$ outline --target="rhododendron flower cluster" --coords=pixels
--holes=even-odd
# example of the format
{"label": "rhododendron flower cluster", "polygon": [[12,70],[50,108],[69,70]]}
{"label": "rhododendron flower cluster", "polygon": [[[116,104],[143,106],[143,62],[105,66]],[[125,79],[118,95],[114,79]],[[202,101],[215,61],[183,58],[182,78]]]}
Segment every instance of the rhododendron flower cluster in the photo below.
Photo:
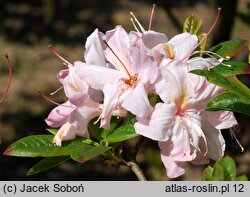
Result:
{"label": "rhododendron flower cluster", "polygon": [[[62,58],[51,48],[53,52],[67,64],[68,68],[59,72],[58,77],[63,86],[67,101],[53,109],[45,121],[50,126],[59,129],[53,141],[56,145],[61,146],[62,141],[71,140],[78,136],[89,137],[88,124],[90,120],[97,118],[95,124],[99,124],[101,128],[109,128],[111,116],[125,117],[129,112],[137,118],[134,127],[136,133],[158,142],[161,153],[161,158],[168,176],[172,178],[182,175],[185,171],[185,166],[188,161],[194,164],[203,164],[208,163],[209,159],[218,160],[224,155],[225,143],[220,130],[235,126],[237,122],[232,112],[225,111],[213,112],[204,111],[210,99],[225,90],[217,86],[209,83],[205,77],[195,75],[189,72],[195,69],[209,69],[222,63],[223,59],[214,57],[204,58],[196,55],[196,49],[201,43],[196,35],[185,32],[177,35],[170,39],[165,34],[151,30],[145,31],[134,16],[140,29],[140,32],[133,21],[137,31],[126,32],[121,25],[103,34],[97,28],[87,39],[85,46],[84,61],[77,61],[72,64]],[[157,103],[150,102],[149,95],[158,97]]]}

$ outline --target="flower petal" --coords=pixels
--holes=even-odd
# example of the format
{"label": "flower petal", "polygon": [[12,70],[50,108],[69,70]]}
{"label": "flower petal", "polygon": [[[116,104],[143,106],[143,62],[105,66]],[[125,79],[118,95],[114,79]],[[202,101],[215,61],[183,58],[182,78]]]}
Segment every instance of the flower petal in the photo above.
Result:
{"label": "flower petal", "polygon": [[189,161],[193,160],[196,156],[196,150],[198,147],[199,138],[199,134],[201,130],[199,126],[192,119],[192,117],[183,117],[177,116],[175,119],[175,123],[173,127],[172,129],[171,127],[172,135],[171,140],[173,141],[172,145],[171,158],[176,161]]}
{"label": "flower petal", "polygon": [[157,103],[156,105],[149,116],[144,118],[137,118],[137,121],[134,126],[135,128],[136,133],[137,133],[144,136],[154,140],[160,141],[164,141],[168,140],[171,135],[172,134],[170,129],[168,128],[172,128],[173,124],[175,123],[174,120],[176,109],[175,105],[171,104]]}
{"label": "flower petal", "polygon": [[100,127],[105,128],[109,128],[110,126],[110,121],[112,114],[112,113],[117,107],[119,103],[119,98],[122,93],[121,88],[116,84],[114,85],[108,84],[104,86],[103,91],[104,95],[104,99],[103,108],[101,116],[101,123]]}
{"label": "flower petal", "polygon": [[88,99],[84,104],[82,107],[79,107],[72,112],[70,116],[70,123],[79,131],[77,134],[77,135],[84,136],[87,131],[88,122],[92,119],[99,116],[101,113],[101,105],[95,102],[90,99]]}
{"label": "flower petal", "polygon": [[206,116],[207,115],[202,115],[202,129],[206,137],[208,146],[208,157],[216,161],[223,157],[225,149],[225,142],[220,130],[216,129],[215,127],[210,124]]}
{"label": "flower petal", "polygon": [[86,62],[87,63],[96,65],[103,66],[107,63],[106,62],[104,54],[104,47],[105,49],[104,40],[104,34],[98,31],[98,29],[96,29],[87,39],[85,46],[86,49],[84,54],[84,58]]}
{"label": "flower petal", "polygon": [[63,69],[65,70],[61,70],[57,75],[57,77],[62,84],[63,84],[64,79],[68,76],[69,72],[69,70],[67,69]]}
{"label": "flower petal", "polygon": [[189,71],[191,71],[196,69],[209,70],[214,67],[222,63],[220,61],[220,60],[215,59],[217,58],[205,58],[199,57],[196,57],[192,58],[186,61],[187,66]]}
{"label": "flower petal", "polygon": [[138,83],[134,89],[130,87],[128,89],[123,95],[122,97],[121,106],[132,113],[139,117],[145,117],[151,108],[151,106],[148,99],[147,93],[143,84],[141,83],[143,82],[138,82]]}
{"label": "flower petal", "polygon": [[129,35],[130,41],[130,49],[129,47],[130,55],[130,59],[132,66],[133,71],[133,75],[138,73],[138,77],[143,84],[150,83],[150,84],[154,83],[158,75],[158,67],[152,56],[148,55],[148,54],[144,45],[140,37],[137,33],[133,32],[132,31]]}
{"label": "flower petal", "polygon": [[191,87],[187,82],[187,74],[185,66],[181,61],[176,60],[166,65],[168,66],[161,67],[160,71],[160,75],[155,84],[155,90],[156,92],[165,103],[170,103],[170,102],[174,103],[178,106],[183,105],[182,107],[186,105],[189,98],[193,96],[194,93],[192,88]]}
{"label": "flower petal", "polygon": [[151,49],[157,45],[161,43],[167,43],[168,41],[168,39],[166,35],[162,33],[157,32],[150,30],[151,31],[147,31],[142,34],[142,40],[144,44],[147,48]]}
{"label": "flower petal", "polygon": [[78,75],[81,79],[87,83],[93,88],[97,90],[102,90],[104,86],[104,85],[118,83],[118,82],[122,77],[121,73],[120,71],[105,67],[98,66],[81,62],[77,61],[79,62],[75,62],[75,65],[76,71]]}
{"label": "flower petal", "polygon": [[69,122],[66,122],[58,131],[53,140],[53,143],[57,145],[57,146],[61,146],[62,141],[72,140],[76,138],[77,134],[78,136],[87,137],[88,137],[88,135],[84,135],[84,133],[82,133]]}
{"label": "flower petal", "polygon": [[185,173],[185,168],[186,162],[180,162],[174,161],[171,157],[170,152],[172,149],[172,142],[173,141],[169,140],[165,142],[159,142],[158,144],[160,148],[161,154],[161,158],[164,165],[166,169],[167,175],[170,178],[175,178],[179,176],[180,176]]}
{"label": "flower petal", "polygon": [[[170,44],[170,46],[173,46],[174,54],[175,54],[175,58],[179,59],[184,61],[190,57],[188,56],[193,52],[194,48],[198,42],[198,40],[197,36],[193,35],[189,33],[183,33],[175,36],[171,39],[169,40],[168,44]],[[184,60],[183,59],[185,57],[187,58]]]}
{"label": "flower petal", "polygon": [[74,66],[70,66],[68,70],[68,74],[64,79],[63,81],[64,89],[66,96],[69,98],[73,97],[74,95],[79,93],[83,93],[87,94],[88,90],[88,86],[89,87],[86,82],[79,77],[76,68]]}
{"label": "flower petal", "polygon": [[203,116],[207,116],[206,117],[211,125],[212,125],[217,129],[227,129],[232,127],[238,124],[236,119],[233,113],[234,112],[226,111],[210,112],[206,111]]}
{"label": "flower petal", "polygon": [[[117,26],[114,30],[107,31],[106,34],[106,40],[109,46],[110,47],[106,47],[105,53],[106,57],[106,59],[116,67],[116,69],[121,71],[124,73],[125,77],[129,77],[126,72],[125,69],[126,68],[129,73],[132,73],[132,69],[130,65],[129,56],[128,58],[129,52],[129,38],[127,33],[121,26]],[[110,49],[111,47],[112,51]]]}
{"label": "flower petal", "polygon": [[70,115],[75,108],[69,101],[66,102],[62,104],[63,105],[58,106],[53,109],[45,120],[45,121],[47,124],[48,125],[55,128],[60,127],[68,121]]}

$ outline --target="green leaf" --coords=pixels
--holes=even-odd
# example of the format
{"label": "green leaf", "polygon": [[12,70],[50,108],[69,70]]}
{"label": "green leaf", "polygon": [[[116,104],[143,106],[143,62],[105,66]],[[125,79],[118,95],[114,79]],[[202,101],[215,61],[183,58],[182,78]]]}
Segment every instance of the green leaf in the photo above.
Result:
{"label": "green leaf", "polygon": [[205,181],[239,181],[247,180],[247,177],[245,176],[241,176],[237,177],[237,169],[234,160],[230,157],[226,156],[215,163],[214,167],[209,166],[204,170],[202,180]]}
{"label": "green leaf", "polygon": [[244,99],[233,93],[229,92],[225,92],[215,97],[211,100],[209,102],[206,109],[210,111],[214,111],[225,110],[232,111],[244,114],[250,116],[250,102]]}
{"label": "green leaf", "polygon": [[89,134],[90,133],[99,141],[103,140],[102,139],[101,134],[103,130],[103,128],[100,128],[99,124],[97,124],[95,123],[97,119],[96,117],[95,119],[93,119],[89,122],[88,127]]}
{"label": "green leaf", "polygon": [[45,158],[40,161],[31,168],[27,173],[28,176],[36,174],[44,171],[59,165],[70,159],[70,157],[68,156],[60,156],[58,157],[51,157]]}
{"label": "green leaf", "polygon": [[118,119],[116,118],[118,117],[112,117],[110,124],[110,129],[106,129],[100,128],[99,124],[95,124],[95,121],[98,119],[94,119],[89,122],[88,127],[89,132],[99,141],[100,141],[106,137],[107,135],[113,131],[117,124]]}
{"label": "green leaf", "polygon": [[236,181],[248,181],[248,179],[246,175],[244,175],[242,176],[237,177],[233,180]]}
{"label": "green leaf", "polygon": [[240,50],[247,42],[246,40],[234,39],[236,40],[231,40],[223,42],[211,48],[209,51],[211,51],[221,56],[226,59],[228,59],[235,56]]}
{"label": "green leaf", "polygon": [[183,30],[183,32],[189,32],[187,33],[198,35],[198,33],[202,26],[202,20],[197,21],[196,17],[193,15],[192,15],[188,17],[187,18],[184,23]]}
{"label": "green leaf", "polygon": [[74,140],[64,142],[60,148],[52,143],[54,136],[52,135],[33,135],[31,136],[25,137],[15,142],[6,149],[4,153],[6,155],[12,156],[31,157],[46,157],[65,156],[69,155],[73,159],[79,162],[87,161],[87,160],[92,158],[109,150],[111,147],[106,146],[102,146],[95,142],[88,139],[78,138]]}
{"label": "green leaf", "polygon": [[247,86],[246,86],[238,80],[236,76],[225,76],[227,77],[222,76],[216,72],[216,70],[211,69],[210,71],[204,70],[195,70],[191,71],[192,73],[207,77],[207,78],[209,82],[219,86],[241,97],[242,98],[247,100],[250,101],[250,91]]}
{"label": "green leaf", "polygon": [[224,157],[223,159],[219,161],[216,165],[220,165],[223,169],[224,173],[224,180],[229,180],[227,181],[233,180],[235,179],[237,175],[237,171],[235,163],[233,159],[229,157]]}
{"label": "green leaf", "polygon": [[203,55],[203,51],[205,51],[207,43],[207,40],[206,33],[201,33],[203,34],[199,34],[198,37],[199,42],[202,42],[199,44],[199,48],[201,52],[200,51],[200,55],[201,57]]}
{"label": "green leaf", "polygon": [[114,143],[123,141],[128,139],[133,138],[138,136],[137,132],[136,134],[135,131],[134,126],[130,124],[122,126],[117,129],[116,129],[110,134],[105,138],[102,140],[110,143]]}
{"label": "green leaf", "polygon": [[116,126],[116,123],[112,122],[110,124],[110,129],[104,129],[101,134],[102,139],[106,138],[110,133],[112,133]]}
{"label": "green leaf", "polygon": [[59,130],[55,129],[47,128],[49,129],[45,129],[51,133],[51,134],[56,135],[58,131]]}
{"label": "green leaf", "polygon": [[245,74],[250,74],[250,65],[244,62],[234,61],[229,61],[222,64],[221,64],[213,68],[212,70],[218,74],[225,77],[229,76]]}
{"label": "green leaf", "polygon": [[99,146],[95,147],[85,147],[84,149],[80,149],[76,151],[73,151],[71,154],[71,158],[76,161],[80,163],[83,163],[90,159],[91,159],[103,153],[109,151],[107,150],[111,149],[111,147],[105,146]]}
{"label": "green leaf", "polygon": [[213,176],[213,173],[214,169],[210,166],[208,166],[203,172],[202,182],[203,181],[207,181],[212,180]]}
{"label": "green leaf", "polygon": [[220,164],[216,163],[214,166],[213,175],[212,180],[215,181],[221,181],[225,180],[225,176],[223,168]]}

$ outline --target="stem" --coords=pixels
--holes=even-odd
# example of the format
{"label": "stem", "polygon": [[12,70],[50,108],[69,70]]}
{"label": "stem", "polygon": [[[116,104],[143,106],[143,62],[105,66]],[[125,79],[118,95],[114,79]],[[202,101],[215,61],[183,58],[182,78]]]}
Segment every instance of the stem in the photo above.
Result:
{"label": "stem", "polygon": [[137,164],[136,162],[130,161],[128,162],[124,161],[124,162],[127,166],[131,168],[131,169],[137,177],[139,181],[147,181],[147,180],[144,175],[141,169]]}

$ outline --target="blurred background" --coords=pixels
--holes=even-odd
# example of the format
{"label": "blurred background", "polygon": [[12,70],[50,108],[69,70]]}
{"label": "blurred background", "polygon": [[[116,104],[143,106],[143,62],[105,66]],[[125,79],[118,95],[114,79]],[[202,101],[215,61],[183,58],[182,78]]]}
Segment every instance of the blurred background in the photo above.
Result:
{"label": "blurred background", "polygon": [[[152,3],[157,5],[152,27],[153,30],[166,33],[169,38],[182,31],[184,19],[192,14],[203,20],[203,31],[207,32],[211,26],[216,15],[218,6],[222,6],[222,15],[219,22],[209,37],[209,44],[213,45],[228,39],[250,39],[250,0],[178,0],[174,1],[168,0],[111,0],[107,1],[97,0],[86,1],[82,0],[35,0],[0,0],[0,95],[2,95],[8,79],[8,68],[3,54],[8,53],[13,66],[13,77],[10,91],[7,98],[0,107],[0,119],[1,123],[0,130],[1,139],[0,146],[0,180],[103,180],[137,180],[134,174],[126,167],[108,167],[100,157],[83,164],[69,161],[57,167],[40,174],[26,177],[26,173],[40,158],[22,158],[8,157],[1,155],[9,145],[22,137],[35,134],[47,134],[46,127],[44,120],[54,106],[40,97],[37,90],[41,89],[48,95],[60,87],[56,74],[66,67],[51,52],[48,48],[49,44],[53,45],[62,55],[66,59],[71,62],[78,60],[83,60],[84,44],[88,35],[96,28],[104,32],[113,28],[117,25],[121,25],[128,31],[134,30],[130,20],[130,10],[134,13],[147,30]],[[235,133],[245,150],[243,153],[234,139],[232,139],[228,130],[223,131],[227,146],[225,154],[231,156],[236,160],[239,174],[245,174],[250,178],[250,126],[249,122],[250,118],[239,114],[235,114],[239,123],[239,132]],[[142,148],[138,155],[138,160],[148,180],[169,180],[166,176],[165,170],[160,160],[158,145],[154,142],[147,140],[143,144]],[[188,165],[186,174],[175,180],[200,180],[204,166],[196,166]],[[235,59],[242,61],[247,61],[248,50],[246,46]],[[62,103],[65,99],[62,91],[49,98]],[[240,79],[250,87],[249,76],[241,76]]]}

